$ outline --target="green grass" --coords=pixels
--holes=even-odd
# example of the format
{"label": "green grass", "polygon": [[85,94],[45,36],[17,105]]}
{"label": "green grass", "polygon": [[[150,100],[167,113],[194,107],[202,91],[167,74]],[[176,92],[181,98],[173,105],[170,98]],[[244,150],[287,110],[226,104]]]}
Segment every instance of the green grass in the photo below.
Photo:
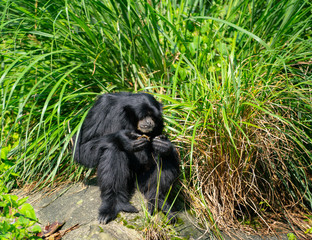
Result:
{"label": "green grass", "polygon": [[276,216],[300,227],[304,231],[311,227],[297,222],[291,213],[294,207],[309,212],[312,207],[311,179],[312,141],[311,121],[312,117],[311,67],[312,55],[312,5],[307,1],[228,1],[178,0],[164,1],[104,0],[14,1],[4,0],[0,3],[1,115],[1,149],[11,149],[6,158],[13,162],[15,171],[19,173],[18,184],[37,182],[41,186],[52,184],[56,181],[74,181],[80,179],[86,172],[72,162],[70,139],[79,128],[87,111],[98,94],[114,91],[146,91],[154,94],[165,106],[166,132],[179,148],[181,156],[181,181],[186,196],[190,198],[198,217],[211,226],[215,221],[221,228],[247,223],[256,217],[264,228]]}

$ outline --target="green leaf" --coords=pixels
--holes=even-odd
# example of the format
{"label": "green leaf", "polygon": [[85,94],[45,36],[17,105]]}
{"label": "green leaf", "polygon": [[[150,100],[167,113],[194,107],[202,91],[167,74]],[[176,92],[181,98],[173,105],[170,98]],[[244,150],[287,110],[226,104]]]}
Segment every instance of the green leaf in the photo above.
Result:
{"label": "green leaf", "polygon": [[34,225],[31,231],[35,233],[40,233],[42,230],[40,226],[39,225],[35,225],[35,227]]}
{"label": "green leaf", "polygon": [[28,197],[23,198],[18,200],[18,205],[21,206],[22,205],[27,201]]}
{"label": "green leaf", "polygon": [[45,32],[37,31],[30,31],[29,33],[36,35],[42,36],[50,38],[52,38],[57,37],[53,35]]}
{"label": "green leaf", "polygon": [[297,240],[296,236],[294,236],[296,235],[292,233],[288,233],[287,236],[288,240]]}
{"label": "green leaf", "polygon": [[32,206],[30,206],[32,205],[28,203],[24,203],[19,211],[22,214],[26,217],[35,221],[37,220],[35,212]]}
{"label": "green leaf", "polygon": [[221,19],[220,19],[213,17],[200,16],[198,17],[193,17],[189,18],[189,20],[206,19],[207,19],[222,23],[230,26],[245,34],[246,34],[257,41],[267,49],[270,50],[270,46],[264,42],[261,38],[247,30],[228,21]]}
{"label": "green leaf", "polygon": [[19,225],[23,227],[28,227],[28,226],[30,222],[31,221],[27,218],[22,216],[19,216],[15,224],[18,226]]}

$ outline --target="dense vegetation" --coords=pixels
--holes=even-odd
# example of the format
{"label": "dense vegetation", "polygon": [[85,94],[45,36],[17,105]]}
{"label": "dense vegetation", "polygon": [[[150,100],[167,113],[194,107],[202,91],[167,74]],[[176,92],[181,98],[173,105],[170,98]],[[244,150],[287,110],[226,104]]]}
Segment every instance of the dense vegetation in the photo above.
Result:
{"label": "dense vegetation", "polygon": [[199,218],[210,228],[215,221],[221,229],[242,223],[256,228],[273,226],[274,221],[289,223],[300,228],[306,238],[312,226],[307,216],[312,209],[311,177],[312,173],[312,36],[312,3],[303,0],[259,1],[238,0],[222,1],[188,0],[60,0],[56,1],[40,0],[1,0],[0,5],[0,86],[1,162],[0,181],[9,188],[35,182],[41,187],[62,181],[74,181],[90,173],[73,163],[71,153],[71,138],[80,126],[87,111],[98,94],[114,91],[145,91],[154,94],[165,106],[166,132],[179,148],[181,156],[181,178],[182,192]]}

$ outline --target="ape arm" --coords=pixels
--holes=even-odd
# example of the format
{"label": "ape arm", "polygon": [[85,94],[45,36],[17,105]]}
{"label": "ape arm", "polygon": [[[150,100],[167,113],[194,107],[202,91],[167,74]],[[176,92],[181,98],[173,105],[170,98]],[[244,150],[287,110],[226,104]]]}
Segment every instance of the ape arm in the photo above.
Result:
{"label": "ape arm", "polygon": [[145,148],[149,143],[149,139],[145,137],[142,137],[142,135],[127,130],[123,130],[116,134],[118,134],[117,140],[118,139],[121,150],[124,150],[128,152],[137,152]]}
{"label": "ape arm", "polygon": [[74,157],[75,161],[89,168],[95,167],[99,164],[99,160],[104,152],[108,149],[118,148],[121,151],[132,152],[136,152],[141,150],[150,144],[148,139],[144,137],[139,138],[141,135],[135,133],[128,130],[121,130],[119,132],[92,139],[82,144],[77,141]]}
{"label": "ape arm", "polygon": [[78,141],[75,148],[74,159],[77,162],[89,168],[91,168],[96,167],[99,163],[99,159],[106,149],[110,148],[111,142],[111,136],[108,135],[106,136],[92,139],[84,143],[80,143],[78,137]]}

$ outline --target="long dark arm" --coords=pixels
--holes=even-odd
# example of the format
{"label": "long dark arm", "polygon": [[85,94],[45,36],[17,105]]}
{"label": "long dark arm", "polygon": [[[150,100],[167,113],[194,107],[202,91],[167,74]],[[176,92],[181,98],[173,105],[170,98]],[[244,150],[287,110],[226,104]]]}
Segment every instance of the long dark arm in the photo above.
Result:
{"label": "long dark arm", "polygon": [[140,135],[134,133],[127,130],[121,130],[119,132],[92,139],[86,142],[81,144],[78,137],[77,143],[75,148],[74,159],[77,162],[85,166],[90,168],[95,167],[99,164],[99,161],[104,152],[108,149],[114,148],[118,148],[122,151],[129,152],[133,152],[140,151],[149,144],[149,140],[143,137],[139,139]]}

